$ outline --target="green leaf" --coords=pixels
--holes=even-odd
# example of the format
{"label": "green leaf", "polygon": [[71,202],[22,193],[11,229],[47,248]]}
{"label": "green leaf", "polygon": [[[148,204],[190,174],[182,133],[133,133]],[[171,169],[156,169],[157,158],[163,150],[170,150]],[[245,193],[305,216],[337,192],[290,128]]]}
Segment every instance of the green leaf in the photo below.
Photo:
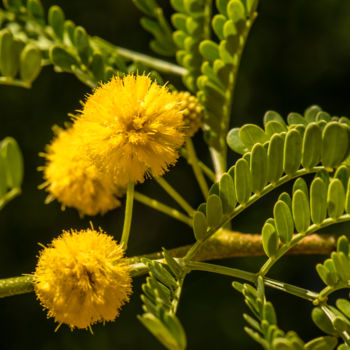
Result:
{"label": "green leaf", "polygon": [[321,149],[320,145],[322,144],[322,132],[319,126],[315,123],[310,123],[306,128],[303,140],[302,151],[302,163],[305,169],[310,169],[315,166],[320,162],[321,158]]}
{"label": "green leaf", "polygon": [[21,8],[23,5],[23,1],[21,0],[3,0],[4,7],[12,12],[19,12]]}
{"label": "green leaf", "polygon": [[308,123],[310,123],[316,121],[316,117],[317,115],[321,110],[320,106],[314,105],[306,109],[304,113],[305,119]]}
{"label": "green leaf", "polygon": [[339,179],[342,183],[345,190],[346,191],[348,184],[349,174],[349,170],[348,166],[344,165],[340,165],[342,166],[338,167],[334,175],[334,177]]}
{"label": "green leaf", "polygon": [[267,140],[268,142],[268,137],[265,133],[263,129],[254,124],[247,124],[243,126],[242,126],[239,131],[239,136],[244,145],[250,150],[251,150],[253,146],[257,143],[259,143],[264,144]]}
{"label": "green leaf", "polygon": [[286,126],[286,124],[284,120],[279,113],[275,111],[270,110],[266,112],[263,118],[263,122],[265,127],[266,127],[267,123],[271,121],[275,121],[284,126]]}
{"label": "green leaf", "polygon": [[343,282],[348,283],[349,280],[350,282],[350,264],[349,259],[345,256],[343,252],[332,252],[331,257],[332,260],[334,264],[335,269],[338,274],[340,278]]}
{"label": "green leaf", "polygon": [[292,200],[289,194],[285,192],[284,192],[279,195],[278,200],[284,201],[287,204],[291,211],[292,211]]}
{"label": "green leaf", "polygon": [[233,128],[228,132],[226,140],[229,147],[235,152],[239,154],[243,154],[249,151],[248,150],[248,149],[241,140],[239,136],[239,128]]}
{"label": "green leaf", "polygon": [[345,193],[344,188],[341,181],[338,179],[332,179],[329,186],[328,190],[327,201],[328,211],[328,215],[332,218],[336,218],[342,215],[343,211],[344,211],[345,201]]}
{"label": "green leaf", "polygon": [[54,45],[50,50],[50,57],[54,65],[56,65],[61,68],[61,69],[69,72],[72,70],[72,66],[78,66],[78,63],[75,57],[71,54],[65,49],[57,45]]}
{"label": "green leaf", "polygon": [[164,258],[169,268],[174,275],[178,280],[183,274],[183,270],[182,268],[170,254],[165,248],[162,248]]}
{"label": "green leaf", "polygon": [[218,14],[214,16],[212,22],[212,26],[215,33],[220,40],[222,40],[226,37],[224,37],[223,29],[225,24],[227,20],[226,17],[220,14]]}
{"label": "green leaf", "polygon": [[283,173],[283,158],[284,146],[283,148],[284,142],[283,137],[277,134],[271,138],[269,143],[267,155],[267,163],[268,161],[267,170],[267,180],[274,184],[279,180]]}
{"label": "green leaf", "polygon": [[276,255],[278,248],[278,236],[275,227],[271,224],[267,222],[266,222],[263,227],[262,232],[262,238],[263,248],[267,256],[270,257]]}
{"label": "green leaf", "polygon": [[294,350],[293,346],[289,339],[279,337],[274,339],[272,345],[273,343],[273,349],[276,350]]}
{"label": "green leaf", "polygon": [[323,282],[327,285],[333,285],[332,281],[330,280],[329,275],[330,275],[328,269],[326,268],[321,264],[317,264],[316,266],[316,270]]}
{"label": "green leaf", "polygon": [[247,160],[241,158],[236,162],[235,169],[234,182],[235,180],[235,188],[236,196],[238,203],[243,204],[247,202],[249,198],[252,191],[251,188],[251,176],[249,166]]}
{"label": "green leaf", "polygon": [[299,169],[301,161],[302,139],[299,132],[293,129],[287,132],[285,141],[284,154],[283,158],[285,159],[283,164],[284,170],[286,174],[292,176]]}
{"label": "green leaf", "polygon": [[84,28],[80,26],[77,26],[74,31],[74,43],[80,57],[83,63],[87,65],[89,60],[90,52],[90,48],[89,37]]}
{"label": "green leaf", "polygon": [[286,126],[277,121],[271,120],[273,121],[269,121],[265,126],[265,130],[266,134],[270,137],[275,134],[280,134],[278,133],[286,132],[287,130]]}
{"label": "green leaf", "polygon": [[324,312],[320,307],[317,307],[312,310],[312,314],[311,314],[313,322],[315,323],[317,327],[321,329],[324,332],[331,335],[337,335],[337,333],[328,317],[326,316]]}
{"label": "green leaf", "polygon": [[309,202],[307,197],[303,191],[301,190],[297,190],[293,195],[293,200],[292,204],[293,210],[293,216],[296,230],[300,233],[300,232],[304,232],[309,228],[310,224],[310,215]]}
{"label": "green leaf", "polygon": [[264,148],[261,144],[254,145],[251,153],[250,166],[251,175],[252,183],[252,191],[256,193],[260,193],[262,189],[263,189],[267,182],[267,157],[266,152]]}
{"label": "green leaf", "polygon": [[188,16],[182,13],[176,13],[171,16],[172,25],[173,24],[175,28],[184,32],[188,31],[187,30],[186,25],[186,21],[188,17]]}
{"label": "green leaf", "polygon": [[306,344],[305,345],[305,350],[333,350],[336,346],[338,342],[337,338],[334,337],[324,336],[325,337],[321,337],[314,339]]}
{"label": "green leaf", "polygon": [[320,224],[326,217],[327,213],[327,187],[321,177],[317,177],[311,182],[310,193],[310,205],[311,217],[312,221],[316,224]]}
{"label": "green leaf", "polygon": [[219,51],[219,45],[210,40],[205,40],[201,42],[199,46],[199,50],[203,57],[212,62],[215,60],[220,58]]}
{"label": "green leaf", "polygon": [[342,312],[349,318],[350,318],[350,302],[349,300],[340,298],[341,299],[337,299],[336,304],[338,309]]}
{"label": "green leaf", "polygon": [[224,173],[221,178],[219,184],[219,195],[222,201],[223,211],[224,215],[232,212],[236,204],[236,197],[234,183],[233,178],[228,173]]}
{"label": "green leaf", "polygon": [[348,258],[349,254],[349,242],[346,236],[342,235],[344,236],[339,237],[337,243],[337,251],[339,252],[343,252]]}
{"label": "green leaf", "polygon": [[23,159],[22,154],[16,141],[16,140],[10,137],[6,137],[1,144],[1,154],[4,160],[4,163],[7,175],[7,181],[8,187],[13,188],[18,188],[21,186],[23,178]]}
{"label": "green leaf", "polygon": [[63,40],[64,28],[65,20],[65,16],[62,10],[59,6],[55,5],[50,7],[48,14],[48,22],[49,24],[52,28],[55,34],[59,39]]}
{"label": "green leaf", "polygon": [[19,53],[17,52],[15,43],[13,37],[12,33],[6,29],[0,30],[0,66],[2,75],[6,77],[13,78],[15,77],[18,71],[19,65]]}
{"label": "green leaf", "polygon": [[263,310],[262,317],[263,319],[268,321],[270,325],[271,324],[277,324],[277,319],[275,311],[273,305],[272,306],[271,302],[266,302],[263,306]]}
{"label": "green leaf", "polygon": [[335,329],[340,333],[347,331],[349,331],[350,327],[350,323],[345,317],[341,317],[337,316],[332,322]]}
{"label": "green leaf", "polygon": [[221,222],[222,217],[223,213],[222,203],[220,198],[217,194],[213,194],[208,196],[207,202],[206,213],[208,225],[211,227],[215,227],[219,225]]}
{"label": "green leaf", "polygon": [[298,124],[305,125],[306,127],[307,123],[306,120],[300,114],[292,112],[287,117],[287,121],[289,125],[293,125]]}
{"label": "green leaf", "polygon": [[204,239],[207,233],[207,229],[208,225],[206,216],[200,211],[196,211],[193,217],[193,229],[196,240],[200,241],[200,240]]}
{"label": "green leaf", "polygon": [[105,68],[103,55],[97,52],[93,54],[91,65],[91,69],[94,76],[97,82],[104,81],[105,75]]}
{"label": "green leaf", "polygon": [[331,121],[331,117],[329,113],[323,111],[319,111],[316,115],[316,121],[326,121],[327,123]]}
{"label": "green leaf", "polygon": [[216,0],[216,6],[219,12],[220,13],[222,14],[226,17],[228,17],[227,11],[227,7],[229,0]]}
{"label": "green leaf", "polygon": [[278,235],[283,243],[287,243],[291,240],[293,233],[294,229],[294,225],[291,212],[288,205],[284,202],[279,200],[280,201],[277,201],[274,207],[274,218],[275,220],[276,228]]}
{"label": "green leaf", "polygon": [[156,10],[158,6],[157,2],[154,0],[132,0],[136,7],[137,7],[143,12],[149,16],[151,17],[155,17],[156,15]]}
{"label": "green leaf", "polygon": [[42,57],[40,49],[35,46],[28,44],[24,49],[21,54],[20,59],[20,75],[22,80],[29,83],[33,82],[39,74],[41,70],[41,61]]}
{"label": "green leaf", "polygon": [[348,138],[348,134],[346,128],[341,124],[336,122],[332,122],[327,124],[327,125],[323,131],[322,140],[322,161],[323,165],[327,168],[331,168],[335,167],[341,163],[345,159],[348,154],[348,149],[349,145]]}
{"label": "green leaf", "polygon": [[306,195],[307,199],[309,195],[308,191],[308,187],[306,181],[302,178],[301,177],[296,179],[293,185],[293,195],[297,190],[301,190]]}
{"label": "green leaf", "polygon": [[234,24],[235,23],[239,21],[242,20],[244,21],[246,17],[245,10],[245,9],[241,1],[239,0],[230,0],[227,6],[227,14],[229,18],[233,20]]}
{"label": "green leaf", "polygon": [[29,14],[34,18],[36,22],[42,25],[45,25],[44,12],[43,6],[39,0],[27,0],[27,9]]}
{"label": "green leaf", "polygon": [[[186,342],[183,340],[186,339],[184,332],[180,323],[177,323],[171,324],[174,329],[176,324],[179,328],[175,330],[173,329],[171,330],[162,323],[157,317],[150,313],[146,313],[141,316],[138,316],[138,318],[149,331],[167,348],[173,350],[182,350],[186,348]],[[177,337],[178,334],[182,334],[180,338]],[[172,318],[177,318],[174,314]]]}

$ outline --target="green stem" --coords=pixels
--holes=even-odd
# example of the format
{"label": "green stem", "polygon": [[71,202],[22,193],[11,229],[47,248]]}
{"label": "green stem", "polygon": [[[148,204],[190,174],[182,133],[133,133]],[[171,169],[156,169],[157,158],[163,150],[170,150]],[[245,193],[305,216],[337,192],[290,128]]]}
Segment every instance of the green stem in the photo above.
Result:
{"label": "green stem", "polygon": [[170,216],[182,222],[183,222],[192,227],[192,219],[175,209],[157,201],[157,200],[144,195],[138,192],[135,192],[134,197],[135,195],[135,200],[136,200],[152,208]]}
{"label": "green stem", "polygon": [[149,67],[153,68],[160,72],[174,74],[182,76],[188,73],[186,69],[177,65],[167,62],[163,60],[124,48],[116,46],[110,43],[99,37],[95,36],[91,38],[93,42],[100,48],[105,51],[111,54],[115,54],[122,58],[142,63]]}
{"label": "green stem", "polygon": [[0,279],[0,298],[22,294],[32,292],[34,289],[34,276],[29,275],[27,276],[23,276],[4,279]]}
{"label": "green stem", "polygon": [[192,217],[194,212],[194,210],[184,198],[162,177],[156,177],[154,178],[163,189],[185,210],[190,217]]}
{"label": "green stem", "polygon": [[190,260],[194,257],[197,252],[210,237],[217,232],[220,228],[224,226],[237,216],[248,207],[265,195],[278,187],[283,184],[295,178],[308,174],[316,172],[325,168],[322,166],[318,166],[310,169],[301,169],[296,172],[293,176],[285,175],[279,179],[276,183],[272,184],[271,183],[264,187],[264,188],[261,192],[257,194],[253,194],[246,203],[238,205],[233,211],[230,215],[226,216],[222,222],[218,226],[213,228],[209,230],[203,240],[196,242],[187,253],[185,259]]}
{"label": "green stem", "polygon": [[[252,283],[256,283],[257,278],[256,274],[242,270],[223,266],[219,265],[211,264],[200,262],[188,261],[185,266],[192,270],[196,270],[210,272],[230,276],[236,278],[242,279]],[[291,294],[310,301],[314,301],[318,296],[318,294],[309,290],[286,283],[278,281],[268,278],[264,277],[263,280],[265,285],[272,288]]]}
{"label": "green stem", "polygon": [[16,197],[21,193],[21,188],[14,188],[8,192],[2,197],[1,196],[0,203],[0,210],[10,201]]}
{"label": "green stem", "polygon": [[121,240],[121,243],[125,251],[126,251],[128,243],[130,232],[132,217],[133,206],[134,196],[134,182],[129,182],[127,189],[126,196],[126,202],[125,213],[123,229]]}
{"label": "green stem", "polygon": [[[320,305],[321,308],[328,318],[332,324],[335,320],[337,316],[334,314],[332,308],[331,310],[327,304],[322,304],[324,305]],[[349,346],[350,346],[350,336],[348,332],[346,331],[342,331],[344,332],[340,332],[340,334],[345,343]]]}
{"label": "green stem", "polygon": [[190,137],[187,137],[186,142],[186,146],[188,154],[188,159],[190,164],[191,164],[194,174],[199,185],[203,195],[205,199],[207,199],[209,190],[208,187],[207,183],[201,170],[198,163],[198,160],[192,140]]}
{"label": "green stem", "polygon": [[212,147],[210,147],[210,153],[212,160],[215,172],[215,182],[219,182],[220,179],[223,173],[226,171],[227,167],[227,159],[226,161],[227,155],[227,149],[228,148],[224,147],[219,151],[216,149]]}
{"label": "green stem", "polygon": [[17,79],[14,79],[6,77],[0,77],[0,85],[6,85],[20,87],[27,88],[27,89],[31,88],[31,84]]}
{"label": "green stem", "polygon": [[316,231],[326,227],[334,224],[343,222],[350,221],[350,214],[345,214],[337,218],[329,218],[325,219],[322,223],[318,224],[312,224],[305,232],[294,235],[291,241],[281,247],[278,252],[275,256],[269,258],[266,262],[261,268],[258,274],[262,276],[266,275],[273,265],[285,254],[300,241],[307,236]]}
{"label": "green stem", "polygon": [[[214,172],[207,166],[202,162],[199,160],[197,160],[197,163],[200,168],[207,177],[213,182],[217,181],[216,180],[216,176]],[[187,160],[188,164],[192,165],[190,162],[189,156],[186,148],[182,147],[180,151],[182,156]]]}

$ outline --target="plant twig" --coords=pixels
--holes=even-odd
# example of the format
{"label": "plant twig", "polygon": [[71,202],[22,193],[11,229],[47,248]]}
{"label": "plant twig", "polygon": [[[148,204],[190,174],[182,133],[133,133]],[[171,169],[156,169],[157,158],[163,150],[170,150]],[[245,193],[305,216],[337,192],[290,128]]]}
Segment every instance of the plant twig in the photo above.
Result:
{"label": "plant twig", "polygon": [[126,201],[125,214],[124,221],[123,230],[120,243],[123,245],[123,249],[126,250],[127,248],[130,232],[132,217],[133,206],[134,194],[134,184],[133,182],[129,182],[127,189],[126,196]]}
{"label": "plant twig", "polygon": [[177,210],[158,201],[145,195],[138,192],[135,192],[134,196],[135,200],[136,200],[152,208],[170,216],[178,220],[183,222],[192,227],[192,219],[189,217],[183,214]]}
{"label": "plant twig", "polygon": [[159,59],[137,52],[124,48],[116,46],[110,43],[99,37],[95,36],[91,39],[99,48],[112,54],[115,54],[122,58],[142,63],[151,68],[153,68],[160,72],[179,75],[182,76],[188,73],[186,69],[175,64],[170,63],[166,61]]}
{"label": "plant twig", "polygon": [[186,211],[188,215],[192,217],[194,212],[194,210],[189,204],[163,177],[154,177],[155,180],[169,195]]}
{"label": "plant twig", "polygon": [[188,154],[188,158],[189,162],[191,165],[195,176],[203,195],[205,199],[207,199],[209,190],[208,187],[207,183],[202,172],[201,168],[199,167],[198,160],[192,140],[190,137],[187,137],[186,142],[186,146]]}

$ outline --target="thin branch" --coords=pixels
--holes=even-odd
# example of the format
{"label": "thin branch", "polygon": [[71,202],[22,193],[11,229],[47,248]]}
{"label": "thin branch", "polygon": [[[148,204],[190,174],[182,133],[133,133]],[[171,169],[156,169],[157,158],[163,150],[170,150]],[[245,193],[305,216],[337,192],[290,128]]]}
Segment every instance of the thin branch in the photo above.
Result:
{"label": "thin branch", "polygon": [[186,69],[175,64],[170,63],[166,61],[159,59],[137,52],[124,48],[116,46],[110,43],[99,37],[95,36],[91,38],[97,46],[103,50],[107,51],[111,54],[115,54],[122,58],[133,61],[142,63],[151,68],[153,68],[160,72],[179,75],[182,76],[188,73]]}

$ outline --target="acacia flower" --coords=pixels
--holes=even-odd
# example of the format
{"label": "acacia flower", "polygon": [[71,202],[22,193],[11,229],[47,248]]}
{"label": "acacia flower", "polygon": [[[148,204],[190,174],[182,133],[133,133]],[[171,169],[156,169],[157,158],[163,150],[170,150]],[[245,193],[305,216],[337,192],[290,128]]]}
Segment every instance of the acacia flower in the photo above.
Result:
{"label": "acacia flower", "polygon": [[52,317],[60,324],[66,324],[72,329],[76,327],[85,329],[98,322],[112,321],[118,316],[121,306],[128,301],[131,293],[131,280],[128,259],[123,257],[123,249],[112,238],[101,230],[97,232],[94,228],[80,231],[64,231],[61,236],[53,240],[51,244],[40,252],[39,258],[35,272],[35,292],[43,307],[48,310],[47,317]]}
{"label": "acacia flower", "polygon": [[171,94],[166,86],[159,86],[146,75],[129,75],[123,78],[115,77],[109,82],[98,87],[86,100],[82,110],[76,118],[74,128],[88,144],[87,152],[100,169],[110,175],[115,183],[123,187],[130,182],[143,182],[146,175],[160,176],[167,170],[169,166],[175,163],[179,155],[177,151],[182,145],[184,141],[184,124],[181,107],[176,97]]}
{"label": "acacia flower", "polygon": [[56,128],[56,137],[46,149],[46,154],[42,155],[48,160],[43,168],[45,183],[40,187],[45,187],[49,193],[46,202],[49,202],[56,198],[62,204],[63,210],[66,206],[77,208],[82,214],[91,215],[102,214],[120,205],[119,200],[115,197],[118,193],[116,186],[110,178],[101,172],[99,170],[88,157],[85,151],[85,146],[80,137],[75,134],[73,129],[64,130]]}
{"label": "acacia flower", "polygon": [[188,91],[174,91],[173,94],[178,100],[183,111],[183,117],[185,124],[185,132],[187,136],[192,137],[198,130],[201,127],[203,119],[203,109],[198,100],[195,96],[191,95]]}

